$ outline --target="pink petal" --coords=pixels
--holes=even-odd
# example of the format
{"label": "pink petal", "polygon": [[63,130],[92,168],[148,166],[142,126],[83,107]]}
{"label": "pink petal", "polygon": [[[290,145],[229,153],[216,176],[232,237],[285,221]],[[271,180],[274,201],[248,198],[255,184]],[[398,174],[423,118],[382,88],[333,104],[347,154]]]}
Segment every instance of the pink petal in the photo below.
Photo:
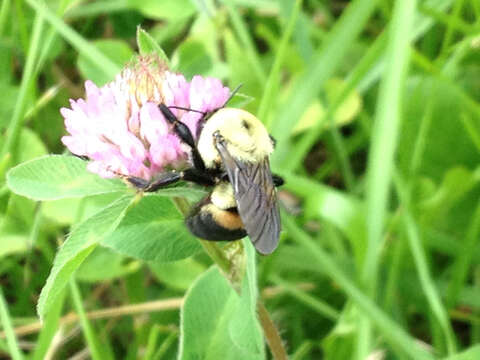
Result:
{"label": "pink petal", "polygon": [[[210,112],[223,106],[229,95],[229,90],[217,79],[194,76],[191,82],[186,81],[185,76],[162,70],[163,66],[150,59],[143,59],[140,66],[127,68],[120,73],[113,82],[101,87],[88,80],[85,83],[86,99],[70,100],[70,108],[61,108],[60,112],[64,118],[67,134],[61,140],[72,153],[88,157],[92,160],[87,168],[103,177],[113,177],[119,174],[136,176],[145,179],[150,179],[167,167],[172,168],[183,166],[189,155],[189,147],[180,140],[173,130],[173,126],[167,122],[157,106],[161,100],[168,106],[177,106],[204,112]],[[172,108],[172,113],[187,126],[195,137],[202,117],[201,113]]]}

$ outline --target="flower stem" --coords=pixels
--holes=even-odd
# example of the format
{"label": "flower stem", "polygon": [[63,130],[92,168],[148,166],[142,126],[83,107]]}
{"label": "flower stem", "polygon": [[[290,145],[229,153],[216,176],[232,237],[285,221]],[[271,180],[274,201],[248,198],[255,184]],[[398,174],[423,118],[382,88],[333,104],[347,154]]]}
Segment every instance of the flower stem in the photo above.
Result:
{"label": "flower stem", "polygon": [[232,269],[232,263],[228,259],[225,254],[216,243],[211,242],[202,240],[199,240],[202,246],[205,251],[210,257],[225,274],[229,274]]}
{"label": "flower stem", "polygon": [[[241,262],[234,261],[235,256],[231,257],[228,256],[224,249],[220,248],[215,242],[200,240],[202,247],[209,256],[220,269],[223,274],[227,279],[235,291],[239,292],[240,287],[236,280],[237,276],[232,275],[242,271],[236,267],[241,267]],[[274,360],[288,360],[287,354],[277,328],[271,318],[270,315],[261,300],[257,300],[257,310],[265,338]],[[186,216],[190,210],[190,206],[188,202],[185,198],[175,197],[172,200],[180,212]],[[244,254],[243,246],[241,249]]]}
{"label": "flower stem", "polygon": [[287,354],[278,330],[275,325],[262,301],[258,299],[257,304],[257,309],[259,317],[260,322],[263,329],[266,340],[272,354],[274,360],[287,360],[288,358]]}

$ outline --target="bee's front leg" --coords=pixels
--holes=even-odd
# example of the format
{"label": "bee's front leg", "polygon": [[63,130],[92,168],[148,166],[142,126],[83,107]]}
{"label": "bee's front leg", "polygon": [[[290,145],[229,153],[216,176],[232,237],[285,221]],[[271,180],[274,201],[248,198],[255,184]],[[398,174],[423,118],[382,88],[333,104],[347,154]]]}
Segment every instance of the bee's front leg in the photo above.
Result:
{"label": "bee's front leg", "polygon": [[196,169],[202,172],[205,172],[205,165],[202,158],[199,153],[197,148],[192,134],[187,126],[176,118],[176,117],[172,112],[166,105],[161,103],[159,105],[159,109],[162,113],[165,118],[169,123],[173,125],[176,135],[185,143],[191,147],[192,155],[192,160],[194,165]]}

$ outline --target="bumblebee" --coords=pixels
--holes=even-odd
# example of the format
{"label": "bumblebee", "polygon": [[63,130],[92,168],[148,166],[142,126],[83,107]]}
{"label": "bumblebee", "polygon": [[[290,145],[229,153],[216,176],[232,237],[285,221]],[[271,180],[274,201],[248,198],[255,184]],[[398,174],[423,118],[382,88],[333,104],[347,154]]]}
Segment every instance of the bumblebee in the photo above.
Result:
{"label": "bumblebee", "polygon": [[[217,241],[225,240],[229,241],[241,239],[247,234],[258,252],[265,255],[274,251],[278,244],[281,227],[275,187],[283,184],[283,180],[270,172],[269,158],[274,148],[274,141],[264,126],[255,116],[244,110],[224,107],[207,114],[200,121],[200,127],[196,142],[187,126],[178,120],[166,104],[160,104],[159,109],[167,120],[171,124],[176,135],[191,148],[192,167],[182,171],[165,172],[151,182],[135,177],[126,177],[127,181],[142,191],[151,192],[181,180],[191,182],[211,188],[211,192],[195,206],[185,220],[186,225],[191,232],[198,237],[206,240]],[[195,111],[190,109],[182,110]]]}

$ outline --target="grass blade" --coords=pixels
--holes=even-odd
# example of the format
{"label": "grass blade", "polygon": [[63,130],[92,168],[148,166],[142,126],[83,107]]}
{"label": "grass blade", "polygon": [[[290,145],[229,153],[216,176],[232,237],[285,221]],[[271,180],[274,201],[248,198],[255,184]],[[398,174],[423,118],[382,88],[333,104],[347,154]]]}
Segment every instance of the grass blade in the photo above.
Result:
{"label": "grass blade", "polygon": [[22,77],[19,93],[15,106],[12,118],[9,125],[5,143],[2,149],[0,158],[4,158],[7,154],[11,155],[17,143],[22,128],[27,98],[27,94],[34,79],[34,69],[40,44],[40,40],[44,23],[43,19],[40,15],[36,15],[34,22],[33,29],[29,47],[24,71]]}
{"label": "grass blade", "polygon": [[7,306],[2,289],[0,288],[0,321],[6,335],[7,343],[10,354],[13,360],[21,360],[24,358],[22,353],[18,345]]}
{"label": "grass blade", "polygon": [[7,22],[8,16],[10,10],[11,2],[10,0],[3,0],[2,3],[0,10],[0,36],[4,35],[3,34],[3,32]]}
{"label": "grass blade", "polygon": [[[298,80],[292,92],[295,95],[288,104],[283,107],[279,113],[279,117],[272,127],[272,135],[277,139],[279,149],[284,148],[281,144],[287,142],[291,132],[298,118],[317,95],[322,88],[326,80],[331,76],[338,66],[355,39],[362,29],[375,8],[377,1],[373,0],[355,0],[350,4],[332,29],[323,46],[312,60],[302,76]],[[278,151],[272,159],[273,166],[282,167],[283,159]]]}
{"label": "grass blade", "polygon": [[[36,66],[36,72],[38,72],[42,69],[51,50],[55,40],[57,37],[57,33],[55,27],[49,27],[45,35],[42,39],[42,43],[43,47],[40,53]],[[61,0],[57,8],[56,14],[60,17],[63,15],[66,9],[69,4],[70,0]]]}
{"label": "grass blade", "polygon": [[[477,323],[472,325],[471,342],[473,344],[480,343],[480,322]],[[477,265],[473,273],[473,283],[475,289],[476,287],[477,292],[480,293],[480,266]],[[474,310],[472,315],[475,316],[480,317],[480,308],[474,309]]]}
{"label": "grass blade", "polygon": [[304,231],[300,229],[290,217],[286,216],[282,216],[282,220],[291,237],[311,251],[312,255],[316,258],[319,267],[322,267],[323,271],[338,284],[349,297],[359,308],[378,328],[389,343],[400,350],[411,358],[416,360],[427,359],[431,360],[435,358],[419,345],[415,341],[406,331],[401,328],[391,319],[367,296],[354,285],[354,284],[334,262]]}
{"label": "grass blade", "polygon": [[272,278],[273,283],[285,289],[289,293],[308,306],[319,313],[320,315],[325,317],[333,321],[337,321],[340,316],[339,312],[328,304],[324,302],[319,300],[313,296],[299,289],[293,285],[283,280],[275,274]]}
{"label": "grass blade", "polygon": [[447,292],[447,297],[446,302],[449,307],[453,307],[455,304],[461,289],[464,286],[468,276],[468,271],[471,264],[473,255],[477,244],[480,231],[480,205],[478,205],[474,213],[465,237],[461,252],[455,259],[455,261],[452,267],[452,273],[451,278]]}
{"label": "grass blade", "polygon": [[[430,18],[417,12],[414,23],[411,42],[413,43],[421,38],[421,36],[425,34],[434,26],[435,26],[435,22]],[[362,93],[372,86],[381,76],[385,71],[386,63],[386,59],[382,58],[376,65],[371,68],[369,73],[362,81],[359,85],[359,91]],[[429,0],[425,3],[430,6],[435,6],[438,11],[447,11],[450,6],[454,3],[454,0]],[[378,37],[376,41],[380,41]]]}
{"label": "grass blade", "polygon": [[74,19],[90,17],[99,16],[105,14],[110,14],[124,11],[131,10],[133,6],[131,4],[128,0],[106,0],[104,1],[99,1],[84,3],[86,2],[78,2],[76,6],[69,8],[65,15],[65,19]]}
{"label": "grass blade", "polygon": [[[337,97],[332,105],[328,109],[324,117],[327,119],[332,118],[337,110],[350,95],[354,89],[371,68],[383,55],[386,43],[386,34],[385,32],[378,36],[374,43],[370,46],[368,50],[362,58],[352,70],[346,79],[345,86],[341,94]],[[319,119],[316,126],[306,133],[299,142],[295,144],[295,151],[290,158],[289,164],[284,167],[287,170],[293,171],[298,168],[325,128],[324,125],[324,119]]]}
{"label": "grass blade", "polygon": [[41,360],[45,358],[45,355],[48,351],[56,332],[58,330],[66,292],[64,291],[58,298],[50,313],[48,313],[44,320],[42,329],[39,335],[33,354],[31,358],[34,360]]}
{"label": "grass blade", "polygon": [[456,350],[455,338],[449,319],[448,315],[437,291],[434,283],[429,272],[425,253],[422,246],[418,230],[413,219],[409,213],[406,210],[403,216],[403,221],[408,237],[410,249],[413,256],[419,279],[424,293],[435,317],[439,323],[445,338],[449,355],[454,354]]}
{"label": "grass blade", "polygon": [[170,333],[163,342],[158,349],[153,358],[155,360],[159,360],[163,358],[163,357],[167,352],[170,347],[174,342],[178,336],[178,332],[175,331]]}
{"label": "grass blade", "polygon": [[415,6],[415,0],[397,1],[391,25],[390,39],[387,51],[389,62],[379,92],[379,97],[374,125],[372,131],[371,144],[368,161],[366,198],[367,202],[367,229],[368,245],[365,257],[363,276],[365,283],[370,282],[370,288],[375,288],[376,282],[371,280],[375,278],[378,261],[378,247],[381,240],[393,165],[393,160],[397,139],[398,128],[400,120],[400,96],[409,54],[409,33]]}
{"label": "grass blade", "polygon": [[464,5],[464,0],[459,0],[454,3],[454,6],[452,12],[452,16],[449,20],[446,31],[443,41],[439,58],[442,59],[447,54],[449,46],[452,41],[455,31],[453,21],[461,17],[460,13]]}
{"label": "grass blade", "polygon": [[261,84],[264,84],[266,81],[266,75],[261,63],[257,50],[256,50],[252,39],[244,21],[233,4],[228,1],[225,1],[224,4],[228,10],[233,26],[242,44],[245,48],[246,56],[250,63],[254,72],[258,79]]}
{"label": "grass blade", "polygon": [[72,279],[70,282],[70,291],[74,305],[76,311],[79,317],[83,332],[91,355],[93,360],[100,360],[104,359],[102,352],[99,347],[100,343],[97,336],[94,331],[86,315],[83,305],[81,296],[80,291],[76,282]]}
{"label": "grass blade", "polygon": [[[396,1],[389,29],[389,39],[386,54],[387,65],[385,69],[385,75],[381,83],[370,147],[367,169],[367,179],[366,192],[367,214],[366,224],[367,230],[367,242],[362,271],[362,281],[371,297],[375,299],[375,290],[377,286],[377,277],[380,252],[380,246],[386,214],[391,177],[393,166],[393,159],[397,141],[400,118],[400,96],[406,73],[409,57],[410,34],[412,27],[416,4],[415,0]],[[371,326],[369,318],[362,318],[357,347],[357,353],[358,359],[364,359],[370,351]]]}
{"label": "grass blade", "polygon": [[74,30],[66,24],[45,6],[34,0],[25,0],[40,15],[55,28],[58,33],[68,42],[82,55],[89,59],[90,62],[95,65],[113,79],[113,78],[120,70],[117,64],[116,64],[94,46],[86,40]]}
{"label": "grass blade", "polygon": [[257,116],[261,121],[265,123],[266,127],[270,129],[271,123],[271,117],[268,116],[272,105],[273,100],[278,94],[278,89],[280,72],[286,53],[287,46],[294,29],[303,0],[296,0],[292,13],[289,19],[279,45],[277,53],[266,83],[263,97],[262,97]]}

